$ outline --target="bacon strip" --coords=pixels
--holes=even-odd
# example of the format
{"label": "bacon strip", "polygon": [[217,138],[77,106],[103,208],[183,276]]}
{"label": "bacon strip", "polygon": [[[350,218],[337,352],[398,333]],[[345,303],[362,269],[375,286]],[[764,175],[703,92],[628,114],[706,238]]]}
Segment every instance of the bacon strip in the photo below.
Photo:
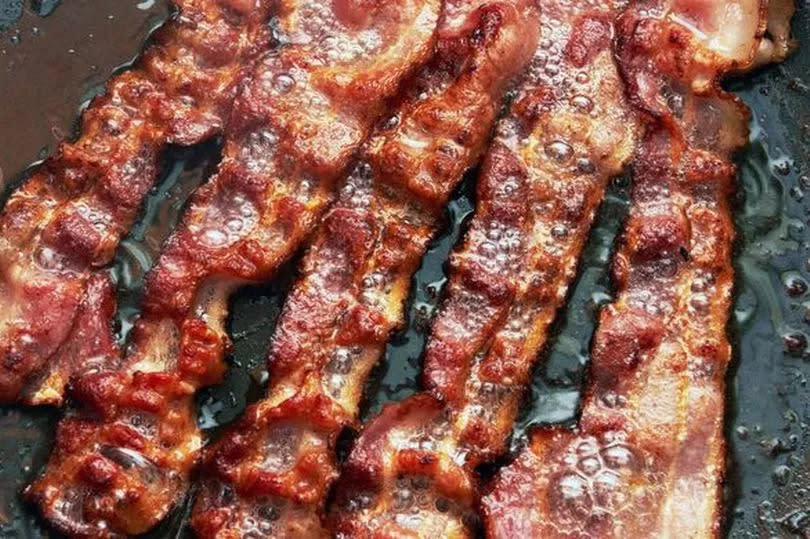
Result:
{"label": "bacon strip", "polygon": [[648,115],[646,133],[637,153],[633,203],[620,248],[613,262],[618,295],[615,302],[601,313],[579,427],[573,431],[555,427],[534,432],[529,449],[500,473],[483,504],[488,535],[495,537],[533,536],[552,537],[720,537],[725,447],[723,432],[725,376],[731,353],[725,330],[731,301],[733,224],[729,202],[737,172],[731,158],[747,141],[749,113],[742,102],[722,91],[719,80],[731,71],[741,71],[756,61],[766,23],[764,1],[746,0],[723,3],[650,0],[636,2],[624,13],[618,34],[620,64],[634,104]]}
{"label": "bacon strip", "polygon": [[332,512],[333,528],[339,536],[372,536],[375,529],[395,530],[405,536],[433,537],[437,529],[453,536],[473,535],[477,515],[474,506],[477,495],[475,467],[502,454],[538,352],[545,342],[550,322],[563,301],[608,179],[619,172],[632,153],[636,121],[626,102],[612,51],[613,21],[624,3],[575,3],[551,0],[541,2],[541,39],[530,72],[487,155],[479,183],[476,213],[462,247],[452,257],[448,295],[434,324],[425,359],[425,383],[429,392],[388,407],[366,427],[351,452]]}
{"label": "bacon strip", "polygon": [[453,1],[446,2],[434,59],[409,83],[409,90],[367,144],[354,171],[348,176],[335,205],[329,210],[302,265],[304,273],[287,300],[270,350],[270,385],[266,399],[248,409],[243,419],[206,453],[202,489],[191,522],[201,537],[309,537],[325,535],[320,518],[330,485],[337,475],[335,443],[343,428],[356,422],[364,384],[370,371],[383,354],[389,334],[403,324],[405,302],[412,276],[441,220],[441,209],[466,170],[474,165],[483,152],[508,82],[527,64],[535,48],[538,16],[532,1]]}
{"label": "bacon strip", "polygon": [[181,11],[154,36],[154,44],[146,51],[137,67],[111,79],[103,96],[96,98],[84,113],[82,133],[75,143],[62,143],[57,154],[48,161],[10,197],[0,218],[0,402],[22,401],[29,404],[61,404],[67,379],[73,372],[89,366],[70,352],[89,330],[82,327],[81,306],[88,298],[89,279],[110,262],[123,235],[129,230],[144,198],[155,180],[161,151],[169,144],[193,144],[219,133],[229,114],[240,80],[255,58],[274,42],[266,25],[273,2],[266,0],[184,0],[175,2]]}
{"label": "bacon strip", "polygon": [[73,395],[80,408],[60,422],[54,450],[42,476],[25,491],[55,528],[74,536],[108,537],[145,532],[162,519],[184,494],[202,443],[193,398],[196,389],[219,380],[225,368],[227,298],[241,283],[267,280],[300,244],[332,197],[333,187],[403,78],[430,57],[440,4],[438,0],[337,0],[330,2],[303,0],[280,4],[272,29],[286,45],[262,57],[237,99],[227,129],[223,159],[216,175],[194,194],[180,226],[171,236],[147,281],[142,310],[128,354],[121,360],[108,359],[109,369],[84,374],[75,380]]}

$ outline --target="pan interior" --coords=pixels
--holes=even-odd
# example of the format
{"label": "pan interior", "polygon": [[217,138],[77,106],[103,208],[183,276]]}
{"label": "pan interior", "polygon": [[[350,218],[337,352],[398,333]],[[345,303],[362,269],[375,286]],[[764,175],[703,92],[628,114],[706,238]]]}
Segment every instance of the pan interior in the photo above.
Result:
{"label": "pan interior", "polygon": [[[730,537],[810,537],[810,351],[806,327],[810,320],[810,119],[810,54],[800,52],[785,63],[728,85],[754,109],[750,146],[740,157],[741,173],[735,206],[738,237],[735,261],[737,284],[730,332],[736,356],[728,381],[727,437],[730,442],[727,497],[727,532]],[[125,66],[153,27],[169,14],[165,3],[128,1],[119,6],[99,8],[80,1],[61,6],[44,19],[35,13],[40,2],[2,4],[21,7],[20,15],[0,10],[0,88],[15,88],[0,107],[0,125],[21,127],[0,129],[0,186],[7,188],[24,175],[26,165],[46,156],[77,118],[77,106],[92,96],[117,64]],[[612,298],[608,262],[628,204],[629,178],[614,179],[586,249],[578,280],[534,378],[531,394],[515,431],[512,447],[519,448],[532,425],[575,421],[597,309]],[[384,363],[377,369],[367,389],[366,415],[374,413],[387,401],[398,400],[418,389],[420,359],[431,317],[435,313],[446,277],[444,264],[474,206],[474,173],[457,191],[447,210],[447,224],[433,243],[413,283],[406,329],[391,338]],[[146,203],[140,221],[121,246],[111,272],[118,282],[120,335],[123,339],[135,316],[143,276],[153,262],[161,243],[179,216],[188,193],[205,178],[220,157],[217,140],[189,149],[172,148],[166,153],[161,181]],[[261,394],[266,378],[264,355],[277,316],[294,274],[292,263],[269,285],[244,289],[234,298],[229,326],[235,345],[225,383],[203,391],[199,397],[201,426],[213,436]],[[47,456],[59,411],[0,406],[0,537],[41,537],[54,536],[18,498],[18,491],[37,473]],[[182,537],[185,506],[179,508],[151,537]],[[810,43],[810,8],[801,4],[793,28],[806,50]],[[98,38],[101,29],[118,37],[112,46]],[[53,66],[71,66],[58,78]],[[64,94],[31,90],[65,88]]]}

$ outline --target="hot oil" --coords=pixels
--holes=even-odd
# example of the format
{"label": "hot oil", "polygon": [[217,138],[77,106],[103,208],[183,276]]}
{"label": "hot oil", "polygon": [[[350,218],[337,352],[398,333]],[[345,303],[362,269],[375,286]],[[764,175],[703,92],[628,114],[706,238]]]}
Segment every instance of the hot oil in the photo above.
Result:
{"label": "hot oil", "polygon": [[7,0],[0,5],[0,31],[3,31],[13,27],[23,14],[23,0]]}
{"label": "hot oil", "polygon": [[[807,289],[810,272],[810,148],[810,95],[807,84],[810,79],[810,56],[800,52],[783,65],[730,86],[753,110],[751,146],[741,158],[741,198],[736,210],[738,245],[735,267],[738,276],[735,306],[731,326],[736,355],[729,379],[727,434],[731,448],[728,478],[728,529],[731,537],[810,536],[810,387],[810,355],[807,332],[810,321],[810,296]],[[793,26],[801,41],[810,37],[810,12],[800,9]]]}
{"label": "hot oil", "polygon": [[[23,15],[25,0],[5,0],[0,6],[0,32],[13,27]],[[30,0],[29,8],[31,12],[41,17],[49,16],[61,2],[61,0]]]}
{"label": "hot oil", "polygon": [[128,66],[154,28],[165,19],[169,11],[165,2],[154,3],[148,7],[136,0],[109,2],[77,1],[56,10],[57,0],[3,0],[0,5],[0,125],[5,126],[0,132],[0,190],[20,177],[20,173],[33,161],[43,159],[52,153],[60,142],[76,129],[76,103],[86,103],[90,97],[101,90],[110,73]]}
{"label": "hot oil", "polygon": [[163,157],[163,171],[144,203],[141,217],[119,246],[110,273],[118,289],[118,303],[117,322],[119,341],[123,346],[139,311],[139,303],[145,275],[157,260],[161,247],[182,216],[182,211],[189,196],[212,172],[219,158],[221,141],[213,140],[192,148],[170,148]]}
{"label": "hot oil", "polygon": [[404,329],[392,336],[386,349],[385,358],[372,374],[366,389],[367,406],[364,411],[363,420],[375,415],[385,403],[404,399],[418,389],[417,381],[421,370],[421,358],[429,333],[430,323],[437,310],[447,278],[445,264],[452,249],[462,236],[466,224],[473,212],[476,170],[467,175],[454,194],[445,211],[445,226],[430,243],[419,269],[414,277],[406,311],[406,325]]}
{"label": "hot oil", "polygon": [[574,422],[578,411],[580,391],[585,378],[590,340],[595,328],[599,309],[611,300],[610,265],[613,247],[629,208],[630,177],[621,175],[611,181],[584,250],[577,280],[570,293],[563,312],[552,329],[552,335],[536,369],[530,395],[516,426],[512,442],[513,451],[523,445],[527,431],[537,425]]}
{"label": "hot oil", "polygon": [[[807,91],[809,54],[731,86],[756,110],[751,147],[741,157],[740,196],[735,205],[738,232],[736,300],[730,328],[736,355],[729,377],[728,437],[731,445],[728,475],[728,533],[734,537],[763,536],[787,537],[810,533],[810,397],[807,386],[810,362],[807,346],[810,318],[810,234],[807,230],[810,204],[810,122]],[[575,420],[598,308],[610,300],[609,260],[628,207],[629,179],[614,180],[585,251],[576,285],[536,370],[530,397],[516,428],[512,446],[520,447],[529,428],[545,423],[570,423]],[[385,402],[401,399],[417,390],[421,354],[447,278],[445,264],[451,248],[459,241],[474,206],[474,173],[457,191],[447,210],[447,226],[438,234],[415,277],[407,310],[407,327],[391,339],[385,359],[368,386],[364,417],[376,413]],[[246,404],[260,397],[266,382],[265,356],[275,323],[294,275],[294,260],[271,284],[243,289],[232,299],[229,329],[235,343],[225,383],[202,391],[199,397],[201,426],[214,438],[220,427],[236,419]],[[190,191],[205,178],[219,156],[216,142],[189,150],[173,149],[165,157],[163,177],[145,205],[142,218],[123,242],[111,271],[118,283],[120,336],[123,341],[135,317],[144,275],[153,263],[163,240],[177,221]],[[0,414],[0,536],[33,537],[48,536],[36,514],[21,503],[16,493],[44,463],[50,448],[57,411],[3,407]],[[75,118],[75,104],[96,92],[103,77],[93,70],[87,80],[61,81],[65,88],[79,88],[68,109],[59,104],[52,116],[66,126]],[[16,145],[14,154],[26,159],[11,169],[15,175],[31,160],[52,149],[51,132],[34,130]],[[181,526],[188,509],[187,502],[149,537],[175,537],[189,534]],[[808,9],[799,10],[798,35],[809,43]],[[73,7],[63,6],[46,21],[67,17]],[[21,106],[15,124],[26,124],[31,112]],[[158,14],[165,5],[140,2]],[[31,31],[26,18],[14,30]],[[9,166],[1,152],[0,166]]]}

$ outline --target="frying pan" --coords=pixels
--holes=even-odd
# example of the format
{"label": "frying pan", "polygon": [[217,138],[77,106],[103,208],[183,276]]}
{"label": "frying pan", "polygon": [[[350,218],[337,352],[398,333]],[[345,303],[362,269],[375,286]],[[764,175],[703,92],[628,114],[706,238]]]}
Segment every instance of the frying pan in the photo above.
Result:
{"label": "frying pan", "polygon": [[[728,537],[810,537],[810,304],[810,53],[810,5],[801,0],[793,29],[804,48],[786,62],[727,85],[753,108],[751,145],[739,158],[741,173],[735,209],[737,227],[735,304],[729,329],[736,357],[728,379],[727,437],[729,441],[725,529]],[[111,73],[127,67],[152,30],[172,12],[163,0],[123,0],[110,2],[39,0],[0,0],[0,205],[32,164],[52,151],[58,140],[75,132],[78,113]],[[614,179],[584,254],[579,277],[535,373],[530,396],[515,430],[511,447],[517,452],[531,427],[547,423],[574,423],[597,312],[611,297],[609,265],[613,245],[628,209],[629,177]],[[161,179],[145,203],[140,220],[121,245],[110,273],[116,280],[119,294],[118,333],[123,341],[133,322],[144,275],[181,212],[188,195],[216,166],[221,142],[216,140],[191,148],[170,148],[164,156]],[[434,241],[413,283],[407,328],[391,338],[385,360],[368,383],[365,416],[372,415],[386,402],[400,399],[417,390],[421,352],[446,279],[445,262],[474,207],[474,172],[457,191],[446,212],[446,225]],[[243,289],[233,298],[229,328],[235,344],[226,381],[199,394],[200,424],[212,438],[263,392],[265,350],[296,266],[293,260],[271,284]],[[41,469],[51,445],[59,410],[0,407],[0,537],[57,537],[19,497],[18,492]],[[190,537],[183,524],[189,503],[184,503],[149,538]]]}

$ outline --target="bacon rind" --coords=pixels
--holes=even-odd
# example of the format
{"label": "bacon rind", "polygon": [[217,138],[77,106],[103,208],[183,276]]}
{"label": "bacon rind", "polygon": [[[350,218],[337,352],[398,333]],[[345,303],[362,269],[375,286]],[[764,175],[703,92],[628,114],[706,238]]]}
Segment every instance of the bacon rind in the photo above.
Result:
{"label": "bacon rind", "polygon": [[[722,522],[722,486],[725,468],[724,411],[725,376],[731,350],[725,330],[731,304],[733,223],[729,203],[737,170],[731,158],[746,143],[749,114],[743,103],[720,88],[722,76],[757,65],[765,19],[764,3],[740,2],[742,13],[754,20],[725,20],[708,4],[703,12],[688,12],[689,3],[637,2],[623,15],[618,36],[618,56],[631,98],[641,111],[648,113],[646,133],[638,149],[631,212],[612,268],[618,292],[616,301],[602,312],[594,343],[582,414],[577,429],[541,429],[533,434],[529,449],[500,473],[483,503],[488,535],[495,537],[532,536],[555,537],[599,536],[720,537]],[[711,48],[719,43],[736,43],[733,47]]]}
{"label": "bacon rind", "polygon": [[185,0],[176,3],[181,11],[160,29],[136,67],[109,80],[104,96],[96,97],[82,116],[82,133],[74,143],[63,143],[57,152],[8,198],[0,222],[0,402],[22,401],[28,404],[61,404],[66,380],[72,372],[84,368],[82,361],[67,356],[70,344],[86,332],[78,316],[91,276],[110,261],[117,246],[134,221],[142,201],[156,178],[161,150],[169,144],[193,144],[220,132],[229,114],[243,73],[272,41],[266,25],[272,1]]}
{"label": "bacon rind", "polygon": [[446,2],[434,59],[407,84],[407,92],[365,146],[355,170],[348,176],[337,201],[325,217],[302,264],[302,276],[289,295],[275,332],[269,362],[271,384],[266,399],[248,409],[244,419],[206,453],[202,490],[195,506],[191,523],[203,537],[238,537],[257,527],[264,536],[294,536],[291,526],[303,523],[314,535],[331,483],[336,478],[335,443],[342,429],[356,421],[364,383],[373,365],[380,359],[390,333],[405,322],[403,305],[410,288],[410,280],[440,220],[440,211],[466,170],[473,166],[483,151],[508,81],[528,62],[536,37],[536,14],[530,2]]}
{"label": "bacon rind", "polygon": [[324,3],[308,0],[280,5],[273,29],[288,44],[260,59],[237,99],[227,130],[223,159],[216,175],[193,195],[182,222],[169,239],[147,280],[142,313],[125,359],[109,359],[108,369],[75,377],[72,395],[80,408],[59,423],[55,448],[43,473],[24,493],[58,529],[73,536],[107,537],[146,532],[167,514],[185,492],[202,443],[192,396],[200,386],[217,382],[225,368],[224,355],[229,344],[224,326],[229,292],[242,283],[266,280],[297,247],[331,197],[332,187],[402,79],[429,57],[439,9],[439,0],[386,2],[362,0]]}
{"label": "bacon rind", "polygon": [[[534,359],[545,341],[549,325],[564,297],[608,179],[619,172],[632,153],[636,121],[626,101],[611,47],[613,20],[621,5],[571,6],[567,3],[541,2],[541,40],[532,67],[485,158],[479,182],[476,212],[462,246],[452,257],[447,297],[434,324],[425,359],[425,383],[432,397],[423,394],[389,406],[361,432],[338,488],[338,499],[332,513],[336,530],[348,536],[368,536],[377,525],[427,537],[437,529],[451,528],[462,537],[475,531],[476,466],[503,454]],[[396,485],[396,478],[404,475],[425,481],[430,487],[419,491],[420,498],[434,500],[434,504],[403,503],[399,498],[417,495],[412,487]],[[419,470],[396,465],[406,455],[437,465]],[[423,408],[436,409],[432,422],[406,419],[409,414],[424,414]],[[368,451],[372,431],[382,450]],[[415,428],[409,431],[389,420],[394,416]],[[473,494],[462,499],[452,494],[455,487],[460,493],[472,488]],[[398,517],[409,523],[397,528]]]}

